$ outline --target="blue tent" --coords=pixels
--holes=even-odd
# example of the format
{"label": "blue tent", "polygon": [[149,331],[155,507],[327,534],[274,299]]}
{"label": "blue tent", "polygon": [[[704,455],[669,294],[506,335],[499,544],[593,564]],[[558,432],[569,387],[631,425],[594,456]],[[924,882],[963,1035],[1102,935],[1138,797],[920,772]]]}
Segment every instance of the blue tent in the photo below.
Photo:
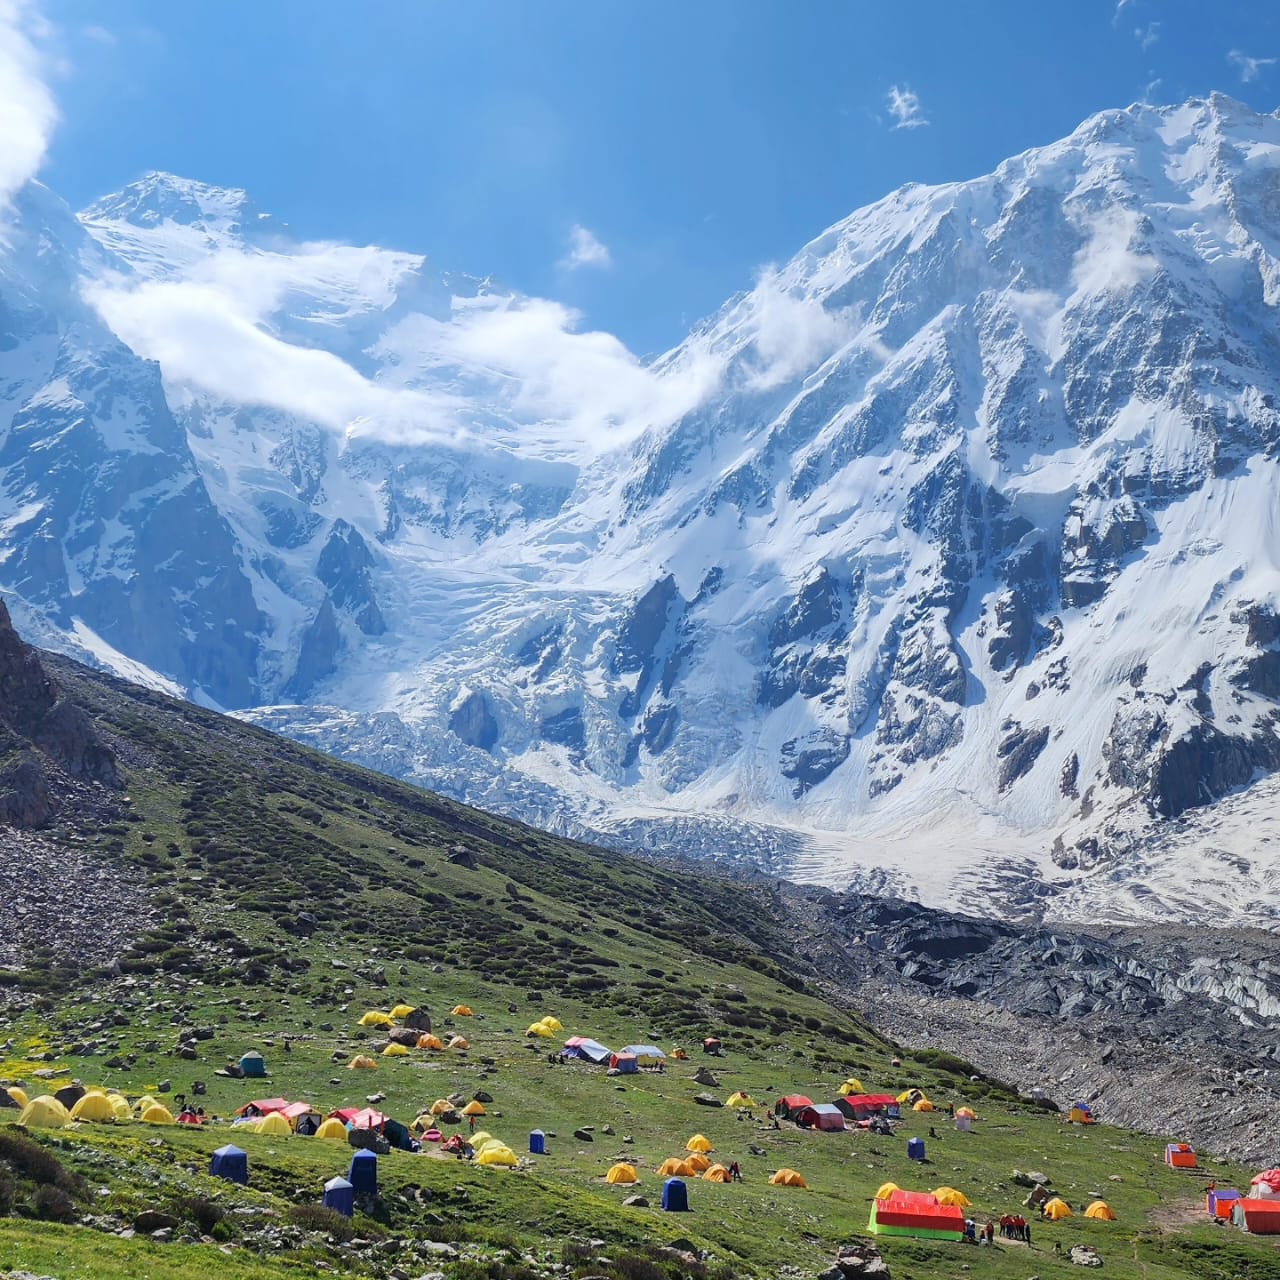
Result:
{"label": "blue tent", "polygon": [[640,1045],[630,1045],[623,1048],[620,1053],[633,1055],[643,1063],[663,1061],[666,1057],[665,1053],[655,1046],[639,1044]]}
{"label": "blue tent", "polygon": [[351,1218],[354,1213],[354,1189],[348,1180],[339,1176],[332,1179],[324,1184],[323,1206]]}
{"label": "blue tent", "polygon": [[610,1058],[610,1073],[625,1074],[633,1074],[638,1073],[639,1067],[638,1060],[634,1054],[626,1053],[617,1053]]}
{"label": "blue tent", "polygon": [[530,1133],[529,1140],[529,1150],[531,1154],[536,1154],[541,1155],[546,1154],[545,1133],[540,1130],[535,1130]]}
{"label": "blue tent", "polygon": [[911,1160],[923,1162],[926,1158],[924,1140],[920,1138],[910,1138],[907,1143],[907,1157]]}
{"label": "blue tent", "polygon": [[248,1185],[248,1161],[246,1152],[232,1145],[227,1145],[214,1151],[211,1158],[209,1172],[211,1176],[216,1176],[240,1185]]}
{"label": "blue tent", "polygon": [[612,1055],[612,1051],[601,1043],[590,1038],[575,1036],[567,1040],[564,1045],[564,1053],[568,1056],[598,1064],[607,1062]]}
{"label": "blue tent", "polygon": [[372,1150],[357,1150],[352,1157],[348,1177],[356,1195],[376,1195],[378,1187],[377,1156]]}
{"label": "blue tent", "polygon": [[266,1064],[261,1054],[255,1051],[250,1051],[241,1057],[239,1064],[244,1077],[249,1078],[263,1078],[267,1076]]}
{"label": "blue tent", "polygon": [[664,1182],[661,1208],[666,1211],[686,1212],[688,1209],[687,1184],[679,1178],[674,1177],[668,1179]]}

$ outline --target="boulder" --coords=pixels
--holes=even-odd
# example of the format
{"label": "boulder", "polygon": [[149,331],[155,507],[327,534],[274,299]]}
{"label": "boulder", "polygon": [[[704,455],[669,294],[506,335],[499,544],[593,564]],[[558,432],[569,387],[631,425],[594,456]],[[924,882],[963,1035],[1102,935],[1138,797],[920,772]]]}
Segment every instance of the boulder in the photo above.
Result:
{"label": "boulder", "polygon": [[573,1131],[574,1138],[583,1142],[593,1142],[594,1138],[592,1133],[587,1127],[580,1127]]}
{"label": "boulder", "polygon": [[722,1102],[713,1095],[704,1092],[700,1092],[693,1097],[694,1103],[700,1105],[719,1108],[723,1106]]}
{"label": "boulder", "polygon": [[882,1280],[889,1280],[890,1276],[889,1266],[875,1245],[868,1241],[858,1240],[840,1247],[831,1271],[842,1280],[852,1280],[857,1277],[878,1277]]}
{"label": "boulder", "polygon": [[1068,1256],[1071,1264],[1088,1267],[1099,1267],[1103,1266],[1103,1261],[1097,1250],[1090,1246],[1078,1244],[1071,1247]]}
{"label": "boulder", "polygon": [[622,1202],[624,1206],[633,1207],[649,1207],[649,1201],[644,1195],[633,1195],[626,1198]]}
{"label": "boulder", "polygon": [[695,1073],[693,1077],[694,1082],[712,1088],[719,1087],[720,1081],[711,1070],[705,1067],[700,1067]]}

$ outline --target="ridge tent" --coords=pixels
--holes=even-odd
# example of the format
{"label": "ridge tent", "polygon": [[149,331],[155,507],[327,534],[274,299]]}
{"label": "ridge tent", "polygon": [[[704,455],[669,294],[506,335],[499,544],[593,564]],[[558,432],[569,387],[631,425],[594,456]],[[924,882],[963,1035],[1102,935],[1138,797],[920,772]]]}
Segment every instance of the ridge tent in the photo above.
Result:
{"label": "ridge tent", "polygon": [[1231,1203],[1231,1221],[1237,1227],[1252,1234],[1264,1234],[1269,1235],[1280,1234],[1280,1203],[1273,1199],[1262,1199],[1252,1196],[1238,1198]]}
{"label": "ridge tent", "polygon": [[697,1133],[692,1136],[686,1144],[686,1150],[690,1152],[699,1153],[706,1153],[714,1150],[713,1145],[702,1133]]}
{"label": "ridge tent", "polygon": [[95,1091],[87,1092],[71,1109],[70,1116],[71,1120],[99,1123],[115,1121],[117,1117],[115,1109],[109,1098],[103,1093]]}
{"label": "ridge tent", "polygon": [[620,1051],[621,1055],[634,1055],[641,1066],[651,1066],[665,1061],[667,1055],[654,1045],[627,1045]]}
{"label": "ridge tent", "polygon": [[541,1022],[535,1022],[527,1028],[525,1035],[541,1038],[549,1038],[554,1034],[548,1026]]}
{"label": "ridge tent", "polygon": [[347,1137],[347,1131],[343,1122],[335,1117],[330,1117],[322,1122],[314,1136],[320,1139],[345,1141]]}
{"label": "ridge tent", "polygon": [[844,1115],[838,1106],[825,1104],[811,1104],[800,1109],[793,1116],[794,1121],[801,1126],[811,1127],[820,1131],[843,1131],[847,1128]]}
{"label": "ridge tent", "polygon": [[1091,1109],[1085,1102],[1073,1102],[1068,1112],[1068,1121],[1073,1123],[1088,1124],[1094,1123],[1094,1118]]}
{"label": "ridge tent", "polygon": [[247,1115],[252,1107],[260,1115],[265,1115],[273,1112],[284,1111],[292,1105],[285,1098],[270,1098],[269,1099],[253,1100],[245,1104],[234,1113],[240,1117]]}
{"label": "ridge tent", "polygon": [[1187,1143],[1171,1143],[1166,1145],[1165,1154],[1165,1163],[1176,1168],[1197,1168],[1197,1162],[1194,1149]]}
{"label": "ridge tent", "polygon": [[217,1149],[212,1153],[209,1169],[210,1175],[241,1185],[248,1186],[248,1154],[237,1146],[227,1145]]}
{"label": "ridge tent", "polygon": [[1206,1193],[1206,1208],[1209,1215],[1214,1218],[1230,1220],[1233,1206],[1235,1201],[1241,1198],[1240,1194],[1237,1190],[1230,1188],[1216,1188]]}
{"label": "ridge tent", "polygon": [[390,1016],[395,1019],[405,1018],[416,1011],[416,1007],[401,1003],[392,1008],[390,1012]]}
{"label": "ridge tent", "polygon": [[338,1175],[324,1184],[322,1206],[350,1218],[354,1215],[354,1189],[349,1181]]}
{"label": "ridge tent", "polygon": [[358,1025],[368,1027],[390,1027],[394,1025],[394,1020],[389,1013],[377,1010],[368,1010],[358,1021]]}
{"label": "ridge tent", "polygon": [[39,1095],[24,1106],[17,1123],[23,1127],[56,1128],[66,1127],[70,1122],[70,1112],[52,1095]]}
{"label": "ridge tent", "polygon": [[610,1073],[625,1074],[637,1074],[639,1069],[639,1062],[634,1054],[622,1052],[613,1054],[610,1059],[609,1066]]}
{"label": "ridge tent", "polygon": [[271,1112],[254,1122],[250,1127],[252,1132],[263,1135],[272,1136],[290,1136],[293,1131],[288,1119],[281,1112]]}
{"label": "ridge tent", "polygon": [[264,1058],[257,1051],[251,1050],[243,1055],[238,1062],[242,1073],[245,1078],[264,1078],[268,1075]]}
{"label": "ridge tent", "polygon": [[632,1165],[619,1162],[610,1167],[606,1175],[606,1181],[610,1184],[630,1184],[638,1181],[636,1170]]}
{"label": "ridge tent", "polygon": [[290,1123],[296,1131],[301,1120],[308,1115],[315,1116],[319,1120],[321,1113],[309,1103],[297,1102],[289,1105],[281,1112]]}
{"label": "ridge tent", "polygon": [[934,1190],[933,1195],[939,1204],[964,1208],[969,1207],[972,1202],[961,1192],[949,1186],[944,1186]]}
{"label": "ridge tent", "polygon": [[470,1049],[469,1041],[464,1037],[460,1035],[455,1035],[448,1042],[448,1048],[461,1050]]}
{"label": "ridge tent", "polygon": [[878,1234],[956,1240],[964,1237],[964,1218],[962,1209],[957,1206],[940,1204],[933,1194],[912,1192],[895,1189],[887,1198],[874,1201],[867,1229],[873,1234]]}
{"label": "ridge tent", "polygon": [[869,1119],[877,1115],[883,1115],[897,1112],[898,1105],[893,1095],[887,1094],[848,1094],[837,1097],[832,1103],[847,1117],[859,1121]]}
{"label": "ridge tent", "polygon": [[712,1162],[706,1154],[699,1152],[692,1152],[685,1157],[684,1164],[690,1174],[696,1175],[708,1169]]}
{"label": "ridge tent", "polygon": [[1043,1205],[1043,1216],[1055,1221],[1075,1215],[1067,1203],[1059,1197],[1054,1196]]}
{"label": "ridge tent", "polygon": [[657,1170],[657,1176],[664,1178],[672,1176],[688,1176],[692,1172],[684,1160],[674,1157],[664,1160]]}
{"label": "ridge tent", "polygon": [[564,1042],[564,1047],[568,1056],[575,1057],[598,1065],[608,1061],[613,1052],[597,1041],[586,1037],[574,1036]]}
{"label": "ridge tent", "polygon": [[348,1064],[348,1069],[376,1069],[377,1063],[375,1059],[365,1054],[357,1054]]}
{"label": "ridge tent", "polygon": [[139,1117],[143,1123],[162,1125],[171,1125],[175,1123],[172,1113],[163,1105],[159,1103],[153,1103]]}
{"label": "ridge tent", "polygon": [[1114,1221],[1116,1217],[1115,1213],[1104,1200],[1095,1200],[1085,1209],[1084,1217],[1092,1219]]}
{"label": "ridge tent", "polygon": [[485,1147],[476,1157],[476,1163],[483,1166],[518,1167],[518,1160],[515,1154],[510,1148],[503,1144],[496,1142]]}
{"label": "ridge tent", "polygon": [[418,1038],[417,1047],[421,1049],[436,1050],[443,1050],[444,1044],[438,1037],[431,1033],[425,1033]]}
{"label": "ridge tent", "polygon": [[782,1167],[769,1177],[769,1185],[807,1188],[807,1182],[796,1170],[786,1167]]}
{"label": "ridge tent", "polygon": [[474,1016],[472,1008],[464,1004],[458,1004],[451,1009],[451,1014],[455,1016]]}
{"label": "ridge tent", "polygon": [[662,1210],[670,1212],[687,1212],[689,1209],[686,1183],[678,1177],[670,1177],[664,1182],[663,1187],[661,1206]]}
{"label": "ridge tent", "polygon": [[793,1119],[796,1112],[802,1109],[813,1105],[812,1100],[805,1095],[784,1095],[776,1100],[773,1109],[775,1115],[788,1119]]}
{"label": "ridge tent", "polygon": [[724,1165],[717,1163],[712,1165],[700,1175],[705,1180],[716,1183],[731,1183],[731,1176],[728,1169]]}

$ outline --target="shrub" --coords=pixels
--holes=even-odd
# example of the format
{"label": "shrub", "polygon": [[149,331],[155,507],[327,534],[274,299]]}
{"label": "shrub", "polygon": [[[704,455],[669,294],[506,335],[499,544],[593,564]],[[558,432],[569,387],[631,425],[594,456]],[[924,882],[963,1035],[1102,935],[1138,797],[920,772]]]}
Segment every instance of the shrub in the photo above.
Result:
{"label": "shrub", "polygon": [[74,1200],[67,1192],[52,1184],[43,1184],[38,1186],[31,1199],[31,1209],[36,1217],[42,1220],[63,1223],[73,1223],[79,1214]]}
{"label": "shrub", "polygon": [[189,1221],[198,1226],[203,1235],[210,1235],[225,1216],[225,1208],[203,1196],[178,1196],[170,1202],[170,1212],[173,1216],[185,1221]]}
{"label": "shrub", "polygon": [[341,1213],[327,1207],[313,1204],[293,1206],[288,1211],[288,1218],[290,1222],[306,1230],[326,1234],[340,1242],[350,1241],[355,1235],[353,1222]]}
{"label": "shrub", "polygon": [[0,1167],[0,1217],[9,1215],[12,1211],[16,1198],[16,1183],[12,1175],[6,1168]]}
{"label": "shrub", "polygon": [[39,1144],[19,1134],[0,1134],[0,1161],[6,1162],[16,1174],[40,1185],[54,1186],[73,1196],[82,1197],[86,1192],[84,1181],[80,1176],[65,1169],[56,1157]]}

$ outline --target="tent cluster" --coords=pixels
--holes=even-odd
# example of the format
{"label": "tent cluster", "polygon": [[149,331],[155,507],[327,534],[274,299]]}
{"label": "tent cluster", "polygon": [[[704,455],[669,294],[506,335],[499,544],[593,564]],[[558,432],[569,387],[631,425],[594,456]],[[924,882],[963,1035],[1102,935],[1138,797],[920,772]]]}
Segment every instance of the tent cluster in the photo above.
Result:
{"label": "tent cluster", "polygon": [[16,1123],[27,1127],[40,1128],[63,1128],[74,1123],[123,1123],[135,1120],[147,1124],[172,1125],[176,1123],[175,1116],[168,1108],[148,1095],[131,1104],[120,1092],[96,1088],[85,1089],[78,1086],[68,1086],[55,1094],[45,1094],[30,1098],[21,1088],[13,1087],[5,1091],[10,1102],[21,1110]]}
{"label": "tent cluster", "polygon": [[1280,1235],[1280,1167],[1262,1171],[1252,1179],[1248,1192],[1243,1196],[1226,1190],[1209,1194],[1219,1198],[1222,1210],[1210,1209],[1214,1217],[1228,1218],[1236,1227],[1252,1234]]}
{"label": "tent cluster", "polygon": [[554,1036],[563,1030],[563,1024],[555,1016],[549,1015],[530,1025],[526,1031],[525,1036],[546,1039]]}

